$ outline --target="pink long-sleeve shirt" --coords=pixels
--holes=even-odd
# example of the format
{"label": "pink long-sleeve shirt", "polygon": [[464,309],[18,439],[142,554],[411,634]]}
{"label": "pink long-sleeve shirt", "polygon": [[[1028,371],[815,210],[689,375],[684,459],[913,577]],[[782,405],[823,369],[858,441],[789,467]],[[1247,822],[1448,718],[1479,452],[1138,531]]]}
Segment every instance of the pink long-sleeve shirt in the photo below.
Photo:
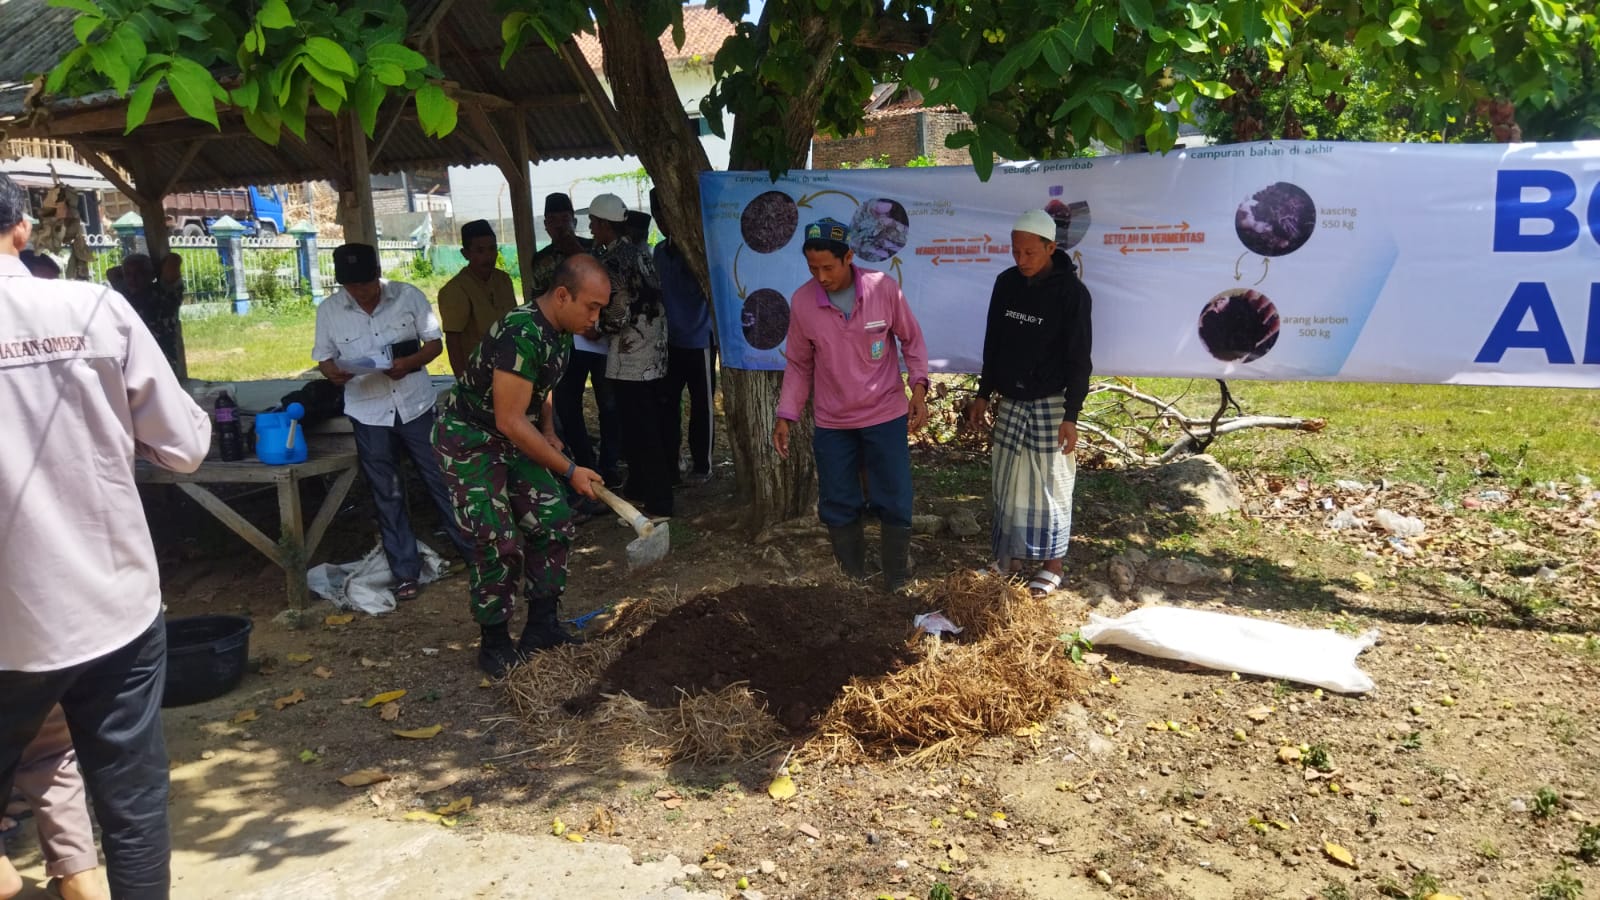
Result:
{"label": "pink long-sleeve shirt", "polygon": [[197,469],[210,447],[210,421],[179,383],[155,338],[125,299],[110,289],[81,282],[34,279],[15,255],[0,255],[0,518],[0,670],[40,672],[64,668],[100,657],[127,644],[150,626],[160,612],[159,571],[133,471],[136,457],[179,472]]}
{"label": "pink long-sleeve shirt", "polygon": [[792,297],[785,355],[787,360],[777,412],[779,418],[797,422],[808,399],[814,394],[813,412],[817,426],[833,429],[858,429],[881,424],[909,413],[905,382],[899,361],[903,355],[910,385],[928,383],[928,357],[922,331],[896,281],[887,274],[852,266],[857,304],[849,320],[832,303],[815,277],[800,287]]}

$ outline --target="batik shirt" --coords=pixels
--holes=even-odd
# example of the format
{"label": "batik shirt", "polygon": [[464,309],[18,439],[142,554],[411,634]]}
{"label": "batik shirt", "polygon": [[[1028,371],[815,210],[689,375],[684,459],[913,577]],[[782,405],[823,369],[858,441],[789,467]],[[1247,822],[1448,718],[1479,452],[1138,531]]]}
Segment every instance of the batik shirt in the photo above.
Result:
{"label": "batik shirt", "polygon": [[440,425],[441,433],[448,434],[456,450],[468,450],[492,444],[496,451],[516,452],[510,441],[499,431],[495,421],[493,385],[495,371],[505,371],[531,382],[533,386],[532,408],[538,409],[558,381],[567,363],[572,345],[571,335],[559,332],[545,317],[536,304],[512,310],[492,325],[484,339],[472,353],[457,385],[452,392]]}
{"label": "batik shirt", "polygon": [[666,316],[658,279],[649,249],[636,244],[626,237],[621,237],[605,248],[597,248],[595,254],[605,267],[610,277],[612,289],[610,302],[601,314],[600,329],[610,337],[606,368],[606,378],[627,381],[651,381],[667,377],[668,335]]}

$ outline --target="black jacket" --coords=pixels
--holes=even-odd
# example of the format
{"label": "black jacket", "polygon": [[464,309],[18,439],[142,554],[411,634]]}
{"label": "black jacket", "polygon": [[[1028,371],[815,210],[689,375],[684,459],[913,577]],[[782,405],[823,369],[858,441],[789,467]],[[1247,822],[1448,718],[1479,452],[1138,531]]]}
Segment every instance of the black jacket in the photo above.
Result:
{"label": "black jacket", "polygon": [[1051,270],[1029,281],[1013,266],[997,276],[988,311],[978,395],[987,398],[996,392],[1014,400],[1034,400],[1059,392],[1064,395],[1066,419],[1076,421],[1086,396],[1091,369],[1092,329],[1090,292],[1076,276],[1074,264],[1060,248],[1053,254]]}

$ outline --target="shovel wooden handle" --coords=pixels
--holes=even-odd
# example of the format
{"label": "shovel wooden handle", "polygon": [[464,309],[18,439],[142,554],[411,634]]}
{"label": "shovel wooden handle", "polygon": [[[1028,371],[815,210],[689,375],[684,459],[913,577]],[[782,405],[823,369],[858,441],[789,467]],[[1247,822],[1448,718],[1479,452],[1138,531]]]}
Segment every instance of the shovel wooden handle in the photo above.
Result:
{"label": "shovel wooden handle", "polygon": [[597,481],[592,483],[596,496],[632,526],[639,536],[646,536],[654,531],[655,525],[634,506],[605,487],[603,483]]}

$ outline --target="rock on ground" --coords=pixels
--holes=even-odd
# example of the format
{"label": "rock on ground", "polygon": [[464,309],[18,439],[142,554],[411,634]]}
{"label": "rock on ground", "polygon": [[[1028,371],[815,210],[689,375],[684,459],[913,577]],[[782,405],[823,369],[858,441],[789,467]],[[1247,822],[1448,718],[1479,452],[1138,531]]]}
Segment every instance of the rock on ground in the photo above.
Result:
{"label": "rock on ground", "polygon": [[982,530],[974,513],[970,511],[963,510],[952,513],[947,518],[948,527],[952,535],[959,537],[971,537],[980,534]]}
{"label": "rock on ground", "polygon": [[1231,473],[1211,456],[1202,454],[1162,466],[1157,470],[1158,484],[1162,492],[1172,496],[1185,509],[1212,515],[1220,515],[1239,510],[1243,501],[1242,495]]}

